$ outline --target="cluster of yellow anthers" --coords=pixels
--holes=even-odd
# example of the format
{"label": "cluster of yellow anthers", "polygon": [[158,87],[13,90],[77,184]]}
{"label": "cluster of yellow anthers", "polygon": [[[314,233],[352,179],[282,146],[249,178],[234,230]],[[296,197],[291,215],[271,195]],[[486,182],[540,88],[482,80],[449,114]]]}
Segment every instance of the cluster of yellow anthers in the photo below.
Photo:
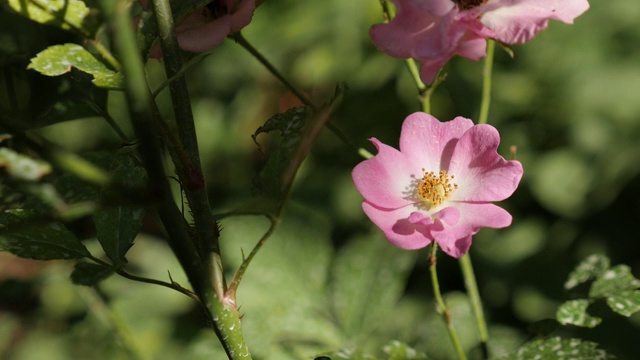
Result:
{"label": "cluster of yellow anthers", "polygon": [[418,194],[423,201],[429,204],[430,208],[441,204],[452,194],[454,190],[458,189],[458,185],[450,182],[454,179],[454,175],[448,175],[447,170],[441,170],[437,176],[433,171],[427,173],[423,167],[422,171],[425,172],[418,186]]}

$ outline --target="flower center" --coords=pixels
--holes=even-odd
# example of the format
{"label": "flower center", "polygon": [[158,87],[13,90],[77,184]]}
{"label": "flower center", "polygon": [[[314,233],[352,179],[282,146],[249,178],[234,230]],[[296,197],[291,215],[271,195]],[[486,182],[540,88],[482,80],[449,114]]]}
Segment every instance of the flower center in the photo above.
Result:
{"label": "flower center", "polygon": [[489,0],[452,0],[458,7],[461,11],[466,10],[468,10],[483,4],[487,2]]}
{"label": "flower center", "polygon": [[448,175],[447,170],[441,170],[437,176],[433,171],[427,172],[423,169],[424,174],[418,185],[417,193],[422,201],[428,204],[429,208],[437,206],[441,204],[452,194],[454,190],[458,189],[458,185],[449,181],[454,180],[454,175]]}

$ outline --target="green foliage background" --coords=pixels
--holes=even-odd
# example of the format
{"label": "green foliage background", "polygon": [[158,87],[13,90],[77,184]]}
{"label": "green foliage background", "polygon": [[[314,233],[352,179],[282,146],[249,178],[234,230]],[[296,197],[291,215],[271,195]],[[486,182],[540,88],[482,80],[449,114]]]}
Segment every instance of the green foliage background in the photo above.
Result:
{"label": "green foliage background", "polygon": [[[531,43],[514,47],[514,60],[498,48],[494,76],[494,96],[489,120],[502,134],[501,153],[508,158],[513,144],[526,173],[516,194],[502,205],[514,215],[514,226],[504,230],[483,230],[475,237],[471,252],[490,324],[492,354],[508,353],[529,337],[526,328],[531,322],[554,317],[556,309],[566,298],[562,285],[575,265],[591,253],[605,253],[614,264],[627,263],[638,276],[640,264],[637,226],[640,220],[640,93],[640,3],[621,0],[593,0],[589,11],[570,26],[554,22]],[[432,301],[425,252],[402,252],[388,244],[360,210],[360,197],[351,183],[350,171],[362,158],[327,130],[322,132],[298,175],[282,224],[250,267],[238,293],[248,344],[258,359],[299,359],[348,347],[373,352],[396,338],[436,359],[452,359],[453,352]],[[190,299],[162,288],[111,277],[94,290],[69,284],[72,263],[23,261],[0,252],[0,357],[9,359],[128,358],[161,359],[216,359],[224,356],[198,307]],[[259,8],[243,35],[304,91],[319,102],[328,98],[337,82],[345,82],[349,88],[332,119],[358,145],[373,150],[365,139],[373,136],[396,147],[402,120],[417,108],[416,91],[402,62],[377,51],[368,38],[367,29],[382,18],[379,3],[373,0],[327,1],[270,0]],[[205,173],[215,212],[225,212],[250,199],[253,178],[267,159],[269,136],[258,138],[267,153],[260,152],[250,135],[273,114],[297,105],[276,80],[242,48],[229,39],[188,73]],[[65,34],[26,22],[2,9],[0,25],[3,77],[11,70],[24,78],[19,99],[26,114],[35,112],[54,87],[51,80],[10,62],[9,54],[27,54],[27,60],[49,44],[69,42]],[[447,65],[448,80],[436,90],[432,103],[434,115],[444,121],[457,116],[478,117],[481,63],[456,58]],[[87,109],[79,109],[81,119],[43,127],[39,133],[80,153],[106,148],[116,150],[121,143],[106,123]],[[158,236],[159,228],[147,223],[126,258],[136,272],[166,280],[168,270],[175,281],[187,285],[178,265]],[[562,335],[581,336],[623,359],[632,359],[640,330],[640,317],[622,318],[603,311],[603,324],[593,330],[564,329]],[[478,341],[457,262],[441,257],[438,271],[465,348],[472,352]],[[246,254],[269,226],[264,219],[249,216],[224,219],[221,241],[229,267],[239,267],[242,249]],[[109,92],[108,105],[113,118],[131,134],[121,92]],[[91,237],[90,224],[79,222],[72,227],[93,251],[101,246]],[[147,66],[150,82],[157,87],[163,80],[163,65],[152,59]],[[172,116],[168,91],[160,94],[161,111]],[[6,104],[9,95],[0,85],[0,103]]]}

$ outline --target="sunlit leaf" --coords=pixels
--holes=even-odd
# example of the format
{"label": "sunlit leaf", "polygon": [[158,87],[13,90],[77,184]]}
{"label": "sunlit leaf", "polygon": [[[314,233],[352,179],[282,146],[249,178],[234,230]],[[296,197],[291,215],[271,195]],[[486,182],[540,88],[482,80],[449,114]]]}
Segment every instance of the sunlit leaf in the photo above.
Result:
{"label": "sunlit leaf", "polygon": [[559,307],[556,314],[556,317],[559,322],[564,325],[570,324],[576,326],[592,328],[596,326],[602,322],[602,318],[592,316],[588,314],[587,309],[590,304],[589,300],[585,299],[580,299],[576,300],[571,300],[566,302]]}
{"label": "sunlit leaf", "polygon": [[392,341],[391,343],[383,347],[384,353],[388,356],[388,360],[426,360],[430,359],[425,354],[415,350],[408,345],[404,343],[397,341]]}
{"label": "sunlit leaf", "polygon": [[[83,29],[83,24],[90,10],[83,1],[77,0],[8,0],[9,5],[17,12],[36,22],[56,26],[66,30],[75,29]],[[90,33],[90,31],[85,31],[85,33]]]}
{"label": "sunlit leaf", "polygon": [[60,259],[73,259],[85,257],[89,255],[88,251],[76,237],[60,223],[30,218],[33,214],[27,211],[15,210],[8,210],[0,214],[0,251],[8,251],[20,257],[43,260]]}
{"label": "sunlit leaf", "polygon": [[52,169],[49,163],[41,160],[33,159],[27,156],[18,153],[8,148],[0,148],[0,167],[4,167],[8,173],[10,175],[16,179],[20,180],[35,181],[50,173]]}
{"label": "sunlit leaf", "polygon": [[626,265],[617,265],[601,273],[594,282],[590,290],[589,296],[594,298],[618,295],[622,292],[629,290],[634,290],[640,288],[640,280],[637,279],[632,275],[630,267]]}
{"label": "sunlit leaf", "polygon": [[598,344],[580,339],[566,339],[555,337],[553,338],[539,339],[527,343],[513,353],[499,359],[502,360],[521,360],[542,359],[565,360],[587,359],[592,360],[603,360],[616,358],[608,354],[603,350],[597,348]]}
{"label": "sunlit leaf", "polygon": [[346,244],[335,257],[331,269],[331,298],[334,312],[346,335],[355,337],[359,335],[363,335],[382,325],[381,321],[387,310],[393,308],[403,292],[409,272],[413,264],[417,254],[412,252],[403,251],[393,247],[381,237],[375,239],[368,236],[355,239]]}
{"label": "sunlit leaf", "polygon": [[51,76],[58,76],[67,73],[74,67],[83,72],[93,75],[93,84],[99,87],[113,89],[119,89],[123,87],[121,74],[110,69],[103,63],[96,59],[91,53],[81,46],[77,44],[66,43],[68,44],[50,46],[36,55],[28,66],[28,69],[33,69],[44,75]]}
{"label": "sunlit leaf", "polygon": [[70,276],[73,283],[79,285],[92,286],[105,279],[114,273],[114,269],[112,268],[97,264],[84,262],[80,262],[74,265],[74,269]]}
{"label": "sunlit leaf", "polygon": [[569,290],[591,279],[595,279],[599,275],[610,267],[610,260],[604,255],[595,254],[590,256],[581,262],[569,276],[568,280],[564,284],[565,289]]}

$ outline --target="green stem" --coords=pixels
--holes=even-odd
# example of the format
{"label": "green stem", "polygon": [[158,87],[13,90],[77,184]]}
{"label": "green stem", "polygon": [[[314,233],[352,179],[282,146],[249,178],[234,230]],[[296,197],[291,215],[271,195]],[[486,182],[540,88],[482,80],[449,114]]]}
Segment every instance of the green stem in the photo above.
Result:
{"label": "green stem", "polygon": [[436,267],[437,263],[437,256],[436,256],[438,247],[436,242],[433,242],[429,259],[429,265],[434,295],[440,312],[446,324],[449,336],[452,343],[460,360],[465,360],[467,359],[459,341],[458,337],[453,325],[452,315],[447,307],[441,294],[438,280]]}
{"label": "green stem", "polygon": [[477,284],[474,272],[469,253],[467,253],[459,260],[461,267],[467,291],[471,300],[473,310],[476,320],[480,337],[483,359],[489,359],[488,348],[488,341],[489,337],[481,299],[479,293]]}
{"label": "green stem", "polygon": [[142,60],[130,22],[128,10],[129,0],[101,0],[101,7],[111,31],[114,35],[114,42],[117,53],[121,56],[128,106],[134,129],[140,141],[139,149],[146,167],[151,188],[159,199],[158,213],[167,233],[167,240],[180,263],[213,324],[216,333],[230,359],[252,359],[242,337],[238,311],[234,304],[223,303],[212,285],[212,280],[209,272],[200,255],[200,249],[196,247],[190,235],[188,225],[173,199],[163,165],[157,133],[152,117],[151,94],[147,85]]}
{"label": "green stem", "polygon": [[120,64],[117,60],[113,55],[110,50],[105,47],[99,40],[94,39],[89,41],[97,52],[112,66],[114,70],[118,71],[122,70]]}
{"label": "green stem", "polygon": [[210,206],[202,171],[195,126],[186,80],[183,76],[177,76],[183,66],[178,44],[169,0],[153,0],[153,7],[158,27],[167,78],[175,78],[169,85],[180,141],[186,153],[188,163],[184,164],[186,173],[179,175],[192,212],[196,229],[198,236],[197,240],[208,268],[212,275],[212,280],[216,291],[221,299],[226,289],[222,269],[219,244],[219,240],[215,233],[216,224],[211,214]]}
{"label": "green stem", "polygon": [[491,90],[492,72],[493,62],[495,50],[495,41],[490,39],[487,42],[487,56],[484,63],[483,73],[483,77],[482,98],[478,124],[487,124],[489,110],[491,99]]}
{"label": "green stem", "polygon": [[274,76],[287,88],[306,106],[314,110],[317,109],[313,102],[309,99],[286,79],[265,57],[242,36],[240,32],[239,32],[232,36],[236,41],[239,44],[249,52]]}
{"label": "green stem", "polygon": [[[138,282],[161,286],[177,291],[195,300],[199,301],[198,296],[191,291],[181,286],[177,283],[172,280],[171,283],[169,283],[159,280],[148,278],[143,277],[131,274],[121,268],[113,270],[115,273],[127,279]],[[90,255],[91,256],[86,257],[96,263],[106,267],[112,267],[112,265],[100,259]]]}
{"label": "green stem", "polygon": [[273,217],[269,216],[270,224],[269,228],[262,237],[256,244],[247,258],[245,258],[237,271],[234,276],[227,290],[226,298],[235,299],[236,295],[237,289],[240,283],[247,268],[255,256],[273,233],[280,222],[280,219],[277,217]]}

